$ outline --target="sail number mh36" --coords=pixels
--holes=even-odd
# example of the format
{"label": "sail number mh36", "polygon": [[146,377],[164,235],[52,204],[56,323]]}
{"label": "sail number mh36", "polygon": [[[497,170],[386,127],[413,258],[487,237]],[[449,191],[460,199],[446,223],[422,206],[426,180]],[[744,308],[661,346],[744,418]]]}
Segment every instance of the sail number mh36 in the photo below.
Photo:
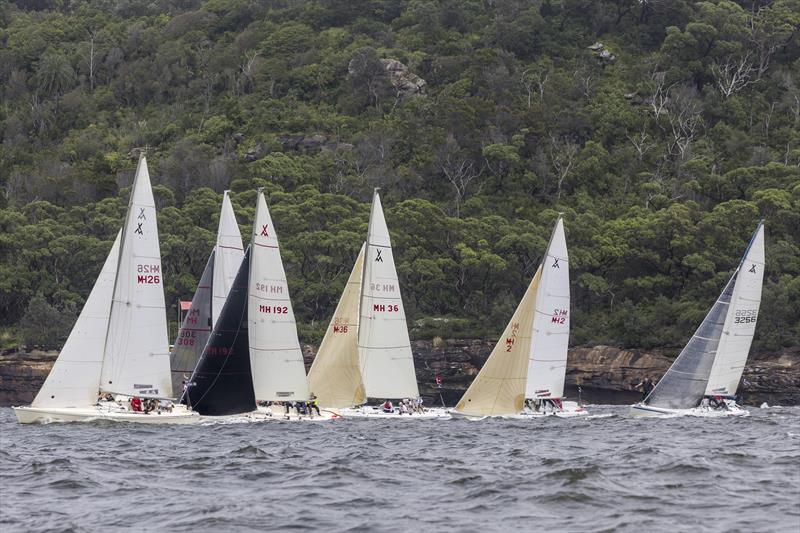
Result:
{"label": "sail number mh36", "polygon": [[137,266],[137,284],[161,284],[160,271],[160,265],[155,265],[141,264]]}

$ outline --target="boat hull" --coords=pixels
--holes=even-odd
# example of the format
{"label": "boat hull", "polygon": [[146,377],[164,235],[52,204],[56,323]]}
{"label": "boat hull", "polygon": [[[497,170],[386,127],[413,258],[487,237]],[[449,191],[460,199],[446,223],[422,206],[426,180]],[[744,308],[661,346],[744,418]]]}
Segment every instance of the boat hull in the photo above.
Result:
{"label": "boat hull", "polygon": [[750,412],[730,401],[727,409],[715,409],[703,406],[689,409],[674,409],[662,408],[646,405],[639,403],[630,407],[630,415],[633,417],[678,417],[683,416],[708,417],[749,416]]}
{"label": "boat hull", "polygon": [[567,418],[571,418],[585,416],[589,414],[587,410],[577,404],[577,402],[566,401],[562,403],[562,410],[554,410],[550,409],[541,411],[534,411],[526,409],[519,413],[511,414],[478,416],[458,412],[454,409],[448,412],[455,418],[463,418],[471,420],[482,420],[488,418],[517,419],[525,420],[532,419],[538,419],[550,417]]}
{"label": "boat hull", "polygon": [[350,418],[408,420],[433,419],[448,419],[452,417],[449,412],[442,408],[427,408],[421,413],[418,412],[401,414],[396,408],[391,412],[384,412],[382,407],[366,406],[356,407],[339,409],[340,416],[344,418]]}
{"label": "boat hull", "polygon": [[313,411],[312,415],[306,414],[300,414],[295,408],[290,408],[288,415],[284,406],[259,406],[256,411],[247,415],[259,420],[292,421],[329,421],[342,417],[336,410],[320,408],[320,415]]}
{"label": "boat hull", "polygon": [[183,406],[175,406],[172,412],[155,412],[147,413],[130,411],[122,408],[117,409],[98,406],[59,408],[43,408],[28,406],[12,407],[19,422],[25,424],[37,423],[41,424],[71,422],[91,422],[100,420],[153,424],[193,424],[201,421],[198,413],[188,410]]}

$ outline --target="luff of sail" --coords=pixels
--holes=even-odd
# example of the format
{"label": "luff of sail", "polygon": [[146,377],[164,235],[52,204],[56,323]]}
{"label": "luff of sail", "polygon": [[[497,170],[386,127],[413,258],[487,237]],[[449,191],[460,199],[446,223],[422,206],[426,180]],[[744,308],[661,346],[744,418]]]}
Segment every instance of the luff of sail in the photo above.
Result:
{"label": "luff of sail", "polygon": [[665,374],[645,400],[645,404],[668,409],[688,409],[697,407],[704,394],[719,343],[737,276],[735,272],[721,294],[694,334]]}
{"label": "luff of sail", "polygon": [[213,295],[212,307],[212,325],[216,322],[238,271],[244,254],[244,250],[240,231],[229,196],[229,191],[225,190],[223,197],[215,248],[215,265],[213,271],[212,291]]}
{"label": "luff of sail", "polygon": [[541,279],[536,297],[535,312],[526,387],[526,398],[561,398],[564,394],[564,384],[568,351],[570,324],[570,299],[568,255],[562,217],[558,217],[541,268]]}
{"label": "luff of sail", "polygon": [[757,318],[760,306],[765,260],[764,226],[762,220],[754,233],[736,273],[736,281],[717,352],[704,395],[735,396],[743,372],[755,331]]}
{"label": "luff of sail", "polygon": [[336,309],[308,374],[309,390],[316,395],[319,404],[326,407],[341,408],[363,404],[366,399],[359,366],[358,343],[358,315],[361,278],[366,246],[362,246],[346,284]]}
{"label": "luff of sail", "polygon": [[458,403],[455,409],[461,413],[473,416],[486,416],[509,415],[519,413],[524,405],[536,297],[540,288],[543,266],[540,265],[524,295],[502,335],[486,362],[464,395]]}
{"label": "luff of sail", "polygon": [[217,322],[192,376],[188,389],[189,406],[202,415],[217,416],[246,413],[256,409],[249,355],[247,294],[250,265],[248,248]]}
{"label": "luff of sail", "polygon": [[32,402],[33,407],[86,407],[96,404],[101,371],[115,278],[119,256],[120,234],[119,232],[81,312],[43,385]]}
{"label": "luff of sail", "polygon": [[106,339],[100,387],[102,391],[130,396],[171,397],[170,360],[156,211],[145,157],[141,155],[132,187],[130,201],[121,238],[119,260]]}
{"label": "luff of sail", "polygon": [[212,250],[193,297],[187,314],[184,319],[175,341],[171,357],[172,388],[176,396],[182,396],[184,383],[188,382],[201,356],[212,331],[211,305],[212,295],[211,285],[216,253]]}
{"label": "luff of sail", "polygon": [[260,401],[293,400],[308,400],[309,394],[304,363],[297,332],[295,319],[277,237],[263,193],[259,190],[253,229],[248,304],[250,353],[254,387],[256,399]]}
{"label": "luff of sail", "polygon": [[373,198],[362,278],[359,325],[359,349],[360,365],[366,396],[370,398],[415,398],[419,396],[412,353],[400,288],[394,261],[389,232],[386,223],[377,189]]}

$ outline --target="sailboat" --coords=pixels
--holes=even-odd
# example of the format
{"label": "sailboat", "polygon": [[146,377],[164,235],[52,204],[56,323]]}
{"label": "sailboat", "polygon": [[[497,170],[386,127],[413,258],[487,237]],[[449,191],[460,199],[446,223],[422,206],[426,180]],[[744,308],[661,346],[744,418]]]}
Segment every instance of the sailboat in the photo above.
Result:
{"label": "sailboat", "polygon": [[532,418],[552,415],[566,417],[585,415],[586,411],[575,402],[563,401],[569,336],[570,304],[568,256],[562,217],[559,216],[551,236],[546,253],[522,299],[487,361],[453,411],[453,415],[476,419],[487,417]]}
{"label": "sailboat", "polygon": [[[20,423],[82,421],[99,419],[148,423],[191,423],[197,421],[198,415],[179,405],[153,410],[147,413],[133,410],[140,398],[172,399],[166,317],[155,205],[145,158],[142,154],[139,160],[125,221],[84,306],[51,372],[31,405],[13,408]],[[98,391],[109,401],[98,401]]]}
{"label": "sailboat", "polygon": [[240,232],[229,196],[229,191],[224,191],[216,242],[199,281],[188,312],[184,319],[175,342],[170,359],[173,391],[176,395],[180,394],[183,401],[183,392],[190,382],[190,377],[200,358],[214,326],[218,319],[225,301],[232,286],[244,256],[244,251]]}
{"label": "sailboat", "polygon": [[[411,346],[397,272],[395,267],[390,237],[384,216],[379,194],[377,188],[374,193],[368,229],[368,237],[364,249],[360,280],[356,344],[361,382],[356,387],[353,406],[340,409],[339,414],[346,417],[395,418],[402,412],[399,406],[363,405],[358,404],[372,398],[383,404],[385,400],[408,400],[413,404],[419,397]],[[450,418],[444,410],[430,409],[417,411],[412,409],[403,414],[403,418]],[[351,335],[346,342],[345,350],[351,350],[341,358],[347,361],[344,366],[351,369],[354,358],[352,343],[354,339]],[[354,284],[348,283],[345,293],[350,297]],[[353,314],[351,301],[346,313]],[[328,335],[334,335],[333,328],[329,328]],[[351,383],[355,383],[354,377],[348,377]],[[353,272],[350,279],[355,281]]]}
{"label": "sailboat", "polygon": [[720,416],[748,415],[750,413],[736,404],[735,396],[754,335],[761,297],[765,258],[764,225],[762,220],[756,229],[742,259],[717,300],[697,330],[663,377],[643,401],[632,406],[630,412],[632,416],[663,416],[667,415]]}

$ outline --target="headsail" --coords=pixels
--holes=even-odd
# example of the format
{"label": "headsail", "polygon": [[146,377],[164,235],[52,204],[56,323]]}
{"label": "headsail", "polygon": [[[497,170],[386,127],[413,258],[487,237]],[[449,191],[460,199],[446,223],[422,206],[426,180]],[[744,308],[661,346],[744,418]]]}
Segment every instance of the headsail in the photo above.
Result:
{"label": "headsail", "polygon": [[213,281],[212,324],[216,322],[238,271],[244,254],[242,239],[229,196],[229,190],[224,193],[218,228],[217,239],[215,249],[215,265],[213,271]]}
{"label": "headsail", "polygon": [[295,319],[277,237],[263,193],[259,190],[253,230],[248,305],[250,354],[256,400],[264,401],[285,400],[307,400],[309,395],[303,358],[298,338]]}
{"label": "headsail", "polygon": [[248,339],[248,320],[247,297],[250,266],[250,248],[248,248],[217,322],[193,374],[188,388],[189,406],[202,415],[218,416],[243,413],[255,410],[256,406],[250,363]]}
{"label": "headsail", "polygon": [[710,395],[732,396],[736,393],[741,376],[743,372],[753,338],[760,304],[765,260],[764,227],[762,221],[757,228],[736,273],[737,279],[721,336],[717,353],[711,371],[705,394]]}
{"label": "headsail", "polygon": [[309,390],[317,396],[320,405],[336,408],[347,407],[363,404],[366,399],[359,366],[358,345],[358,315],[361,280],[365,250],[362,246],[329,326],[322,341],[308,375]]}
{"label": "headsail", "polygon": [[171,357],[172,387],[176,398],[182,395],[184,383],[189,381],[192,374],[211,334],[212,327],[211,306],[211,285],[215,259],[215,252],[212,250],[193,297],[188,313],[184,319],[175,341]]}
{"label": "headsail", "polygon": [[372,205],[362,279],[358,342],[359,346],[361,372],[366,396],[370,398],[415,398],[419,396],[411,347],[397,273],[395,267],[389,233],[385,220],[379,195],[376,189]]}
{"label": "headsail", "polygon": [[110,252],[75,324],[47,378],[32,403],[33,407],[81,407],[93,405],[97,401],[106,335],[108,325],[117,264],[119,257],[120,233],[118,233]]}
{"label": "headsail", "polygon": [[141,155],[132,188],[130,201],[121,238],[119,260],[115,282],[100,384],[102,391],[133,396],[172,397],[166,315],[162,278],[161,261],[155,206],[145,157]]}
{"label": "headsail", "polygon": [[540,288],[543,266],[540,265],[519,305],[491,354],[471,385],[456,406],[456,410],[466,415],[479,416],[490,416],[514,414],[520,412],[524,405],[529,358],[533,328],[535,302]]}
{"label": "headsail", "polygon": [[525,398],[563,398],[569,338],[570,322],[570,297],[568,255],[562,217],[558,217],[541,268],[541,279],[536,297],[536,302]]}
{"label": "headsail", "polygon": [[690,340],[665,374],[645,400],[646,404],[656,407],[672,409],[689,409],[697,406],[704,394],[719,343],[737,276],[734,272],[722,293]]}

